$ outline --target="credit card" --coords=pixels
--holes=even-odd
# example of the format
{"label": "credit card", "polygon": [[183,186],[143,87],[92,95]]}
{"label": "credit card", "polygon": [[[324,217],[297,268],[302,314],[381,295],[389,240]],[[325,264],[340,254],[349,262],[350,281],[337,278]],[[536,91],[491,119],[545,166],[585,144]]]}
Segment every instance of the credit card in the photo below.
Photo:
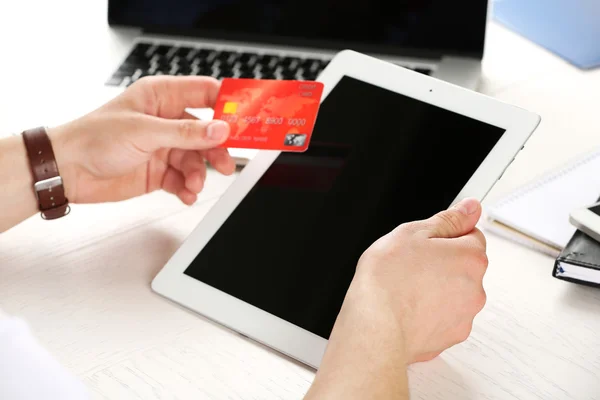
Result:
{"label": "credit card", "polygon": [[303,152],[307,150],[317,117],[324,85],[320,82],[308,81],[268,80],[225,78],[222,83],[214,109],[214,119],[218,119],[228,122],[231,128],[230,137],[220,147],[272,150],[292,152]]}

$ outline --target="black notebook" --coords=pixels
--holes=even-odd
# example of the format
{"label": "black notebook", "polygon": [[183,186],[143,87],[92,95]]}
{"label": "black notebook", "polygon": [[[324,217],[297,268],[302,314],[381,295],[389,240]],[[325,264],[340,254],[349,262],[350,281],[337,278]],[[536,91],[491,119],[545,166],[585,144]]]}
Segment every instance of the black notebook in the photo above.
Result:
{"label": "black notebook", "polygon": [[600,287],[600,243],[579,230],[577,230],[556,260],[553,272],[553,276],[559,279],[575,283]]}

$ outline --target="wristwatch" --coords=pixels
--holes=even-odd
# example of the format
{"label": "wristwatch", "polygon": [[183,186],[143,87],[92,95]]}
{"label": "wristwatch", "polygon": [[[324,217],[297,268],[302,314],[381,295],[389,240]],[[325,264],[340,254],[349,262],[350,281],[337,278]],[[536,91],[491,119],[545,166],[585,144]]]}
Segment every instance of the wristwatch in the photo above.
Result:
{"label": "wristwatch", "polygon": [[70,211],[69,203],[66,197],[62,179],[60,175],[50,139],[48,135],[45,126],[23,131],[22,135],[28,156],[30,167],[34,182],[33,188],[42,218],[47,220],[56,219],[67,215]]}

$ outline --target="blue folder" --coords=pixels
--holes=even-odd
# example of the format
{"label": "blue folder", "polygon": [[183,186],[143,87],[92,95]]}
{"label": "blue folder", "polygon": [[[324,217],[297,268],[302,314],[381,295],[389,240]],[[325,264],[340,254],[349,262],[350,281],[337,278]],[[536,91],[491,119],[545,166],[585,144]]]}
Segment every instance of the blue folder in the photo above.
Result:
{"label": "blue folder", "polygon": [[551,51],[582,69],[588,69],[600,66],[600,0],[496,0],[493,5],[493,14],[495,19],[503,25]]}

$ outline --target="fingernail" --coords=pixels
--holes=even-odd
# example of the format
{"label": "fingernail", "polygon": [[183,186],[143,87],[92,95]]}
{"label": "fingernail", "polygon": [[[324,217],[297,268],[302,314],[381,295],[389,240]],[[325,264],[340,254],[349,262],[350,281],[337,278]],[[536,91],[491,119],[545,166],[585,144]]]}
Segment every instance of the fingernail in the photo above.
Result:
{"label": "fingernail", "polygon": [[229,131],[229,126],[226,122],[222,121],[214,121],[209,124],[207,128],[207,138],[211,140],[217,141],[221,141],[228,135]]}
{"label": "fingernail", "polygon": [[461,201],[454,206],[454,210],[455,209],[462,213],[466,215],[470,215],[474,214],[477,210],[479,206],[479,202],[476,199],[468,198]]}

